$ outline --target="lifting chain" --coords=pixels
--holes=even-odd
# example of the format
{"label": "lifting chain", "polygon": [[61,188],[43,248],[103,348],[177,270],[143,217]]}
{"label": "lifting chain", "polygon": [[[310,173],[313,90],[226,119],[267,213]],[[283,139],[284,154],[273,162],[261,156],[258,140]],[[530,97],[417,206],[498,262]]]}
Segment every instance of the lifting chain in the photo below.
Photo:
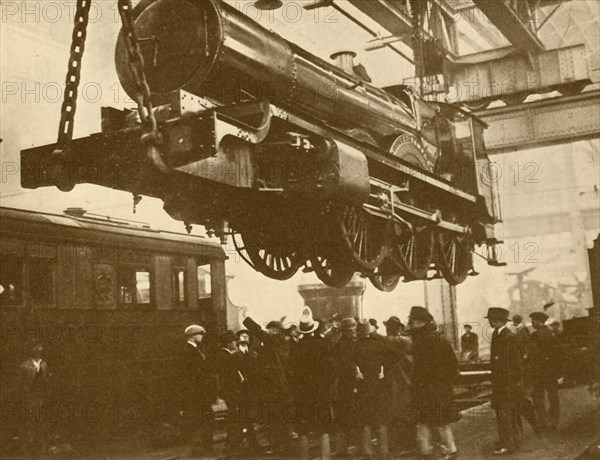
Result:
{"label": "lifting chain", "polygon": [[419,97],[423,98],[423,86],[425,74],[425,69],[423,47],[424,38],[423,31],[423,7],[427,8],[427,3],[422,0],[410,0],[411,14],[413,33],[412,41],[414,53],[415,76],[417,81],[417,92]]}
{"label": "lifting chain", "polygon": [[158,169],[163,172],[167,172],[168,168],[163,161],[158,147],[162,141],[162,137],[158,129],[157,121],[154,114],[151,99],[151,93],[145,73],[144,63],[133,21],[132,12],[133,9],[131,0],[118,0],[118,9],[122,24],[123,39],[126,47],[130,71],[134,81],[135,99],[137,104],[139,116],[141,121],[144,132],[141,137],[141,142],[146,145],[148,149],[147,153],[149,158]]}
{"label": "lifting chain", "polygon": [[90,6],[92,0],[77,0],[76,12],[74,19],[74,25],[65,88],[58,133],[57,146],[53,153],[54,160],[64,160],[68,155],[71,145],[78,92],[78,87],[80,80],[82,59],[85,47]]}

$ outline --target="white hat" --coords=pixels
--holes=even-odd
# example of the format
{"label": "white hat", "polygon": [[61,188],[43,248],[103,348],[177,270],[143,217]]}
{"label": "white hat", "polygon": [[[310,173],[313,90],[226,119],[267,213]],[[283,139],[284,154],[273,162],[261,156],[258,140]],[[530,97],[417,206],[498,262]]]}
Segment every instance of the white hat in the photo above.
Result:
{"label": "white hat", "polygon": [[189,336],[192,336],[198,334],[204,334],[207,332],[206,331],[202,326],[198,325],[189,325],[185,330],[185,334]]}
{"label": "white hat", "polygon": [[317,330],[319,326],[319,322],[313,319],[313,315],[311,309],[307,305],[304,309],[300,318],[299,328],[299,332],[303,334],[309,334]]}

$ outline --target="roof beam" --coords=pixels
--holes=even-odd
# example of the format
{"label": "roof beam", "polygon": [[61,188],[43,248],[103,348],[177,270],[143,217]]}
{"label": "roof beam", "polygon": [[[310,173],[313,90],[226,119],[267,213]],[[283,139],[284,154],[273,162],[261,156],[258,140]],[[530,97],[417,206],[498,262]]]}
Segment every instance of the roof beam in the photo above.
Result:
{"label": "roof beam", "polygon": [[[401,37],[401,41],[412,48],[412,32],[411,18],[406,14],[394,2],[386,0],[348,0],[349,3],[379,24],[393,35]],[[425,30],[425,38],[431,38],[431,35]]]}
{"label": "roof beam", "polygon": [[510,5],[513,3],[508,0],[473,0],[473,2],[500,32],[517,48],[530,53],[538,53],[546,49],[536,33],[532,23],[528,23],[530,17],[528,0],[518,0],[517,5],[521,11],[517,11]]}
{"label": "roof beam", "polygon": [[600,138],[600,90],[586,92],[573,96],[564,96],[511,106],[491,109],[475,113],[490,126],[486,131],[485,138],[488,154],[496,154],[571,142],[580,140]]}

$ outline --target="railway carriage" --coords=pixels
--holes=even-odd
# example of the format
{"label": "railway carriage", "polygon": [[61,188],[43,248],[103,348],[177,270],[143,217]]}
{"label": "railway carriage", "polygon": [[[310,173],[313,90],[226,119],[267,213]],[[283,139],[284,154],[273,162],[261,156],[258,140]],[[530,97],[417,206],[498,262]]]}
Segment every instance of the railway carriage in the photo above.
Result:
{"label": "railway carriage", "polygon": [[185,338],[183,331],[187,325],[200,322],[207,326],[209,340],[225,327],[228,303],[225,270],[225,255],[220,245],[201,238],[155,230],[144,224],[92,215],[79,209],[70,209],[66,215],[53,215],[0,207],[1,265],[0,269],[1,361],[1,393],[4,435],[15,435],[24,416],[18,400],[17,371],[19,365],[27,356],[27,347],[36,341],[43,342],[51,374],[52,390],[44,417],[55,434],[89,436],[86,442],[101,442],[101,437],[122,437],[139,430],[145,431],[155,423],[176,417],[179,358]]}

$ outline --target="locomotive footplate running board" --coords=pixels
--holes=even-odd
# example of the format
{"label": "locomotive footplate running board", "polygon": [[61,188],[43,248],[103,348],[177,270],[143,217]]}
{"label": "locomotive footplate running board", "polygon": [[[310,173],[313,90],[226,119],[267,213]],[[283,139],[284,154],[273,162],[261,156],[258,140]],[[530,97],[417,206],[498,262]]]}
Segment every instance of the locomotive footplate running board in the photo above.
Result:
{"label": "locomotive footplate running board", "polygon": [[[476,207],[477,198],[414,167],[398,158],[374,146],[357,141],[345,133],[287,112],[265,101],[233,107],[201,107],[185,115],[181,106],[171,110],[171,118],[163,121],[160,126],[165,141],[161,147],[163,159],[169,167],[168,173],[157,169],[140,141],[141,130],[134,121],[133,127],[100,133],[72,141],[69,159],[58,164],[51,160],[55,144],[23,150],[21,154],[21,183],[24,188],[36,188],[55,185],[64,190],[70,190],[75,184],[90,183],[128,192],[162,198],[179,189],[191,194],[203,189],[232,185],[205,177],[196,176],[186,171],[185,164],[213,156],[225,134],[251,144],[260,144],[266,137],[274,119],[307,132],[348,145],[364,154],[370,166],[381,165],[397,173],[398,181],[395,185],[371,177],[370,184],[383,190],[407,191],[417,184],[420,190],[443,192],[458,205],[462,201]],[[370,203],[365,205],[366,210],[385,218],[405,222],[399,214],[410,215],[421,220],[457,233],[469,233],[468,227],[447,222],[439,212],[431,212],[403,203],[393,196],[387,206],[374,206]],[[253,110],[264,115],[253,127],[238,120],[237,113],[247,114]],[[103,114],[112,110],[112,117],[123,117],[121,123],[110,120],[106,124],[113,128],[126,125],[124,112],[104,108]],[[252,187],[250,179],[243,187]]]}
{"label": "locomotive footplate running board", "polygon": [[[26,188],[36,188],[48,186],[59,186],[61,182],[84,183],[92,183],[116,188],[121,186],[119,179],[113,184],[116,178],[125,175],[128,183],[132,173],[152,176],[152,164],[147,160],[144,148],[139,141],[142,133],[141,128],[131,128],[105,133],[98,133],[72,141],[71,156],[60,165],[52,163],[49,159],[57,144],[52,144],[23,150],[21,154],[22,186]],[[163,158],[168,166],[175,168],[189,160],[187,156],[194,149],[212,149],[216,147],[214,140],[223,136],[215,132],[216,127],[223,125],[225,117],[221,117],[219,125],[216,121],[219,116],[216,111],[210,110],[195,117],[182,117],[173,119],[161,125],[161,131],[167,141],[163,147],[166,154]],[[363,152],[369,160],[376,161],[400,173],[398,182],[410,178],[411,182],[419,182],[473,203],[477,202],[476,197],[435,178],[431,174],[416,169],[409,164],[373,146],[358,142],[349,136],[332,129],[319,126],[279,109],[272,107],[273,115],[318,135],[328,138],[341,138],[342,142],[349,144]],[[206,124],[207,118],[212,120]],[[122,171],[123,166],[127,172]]]}

